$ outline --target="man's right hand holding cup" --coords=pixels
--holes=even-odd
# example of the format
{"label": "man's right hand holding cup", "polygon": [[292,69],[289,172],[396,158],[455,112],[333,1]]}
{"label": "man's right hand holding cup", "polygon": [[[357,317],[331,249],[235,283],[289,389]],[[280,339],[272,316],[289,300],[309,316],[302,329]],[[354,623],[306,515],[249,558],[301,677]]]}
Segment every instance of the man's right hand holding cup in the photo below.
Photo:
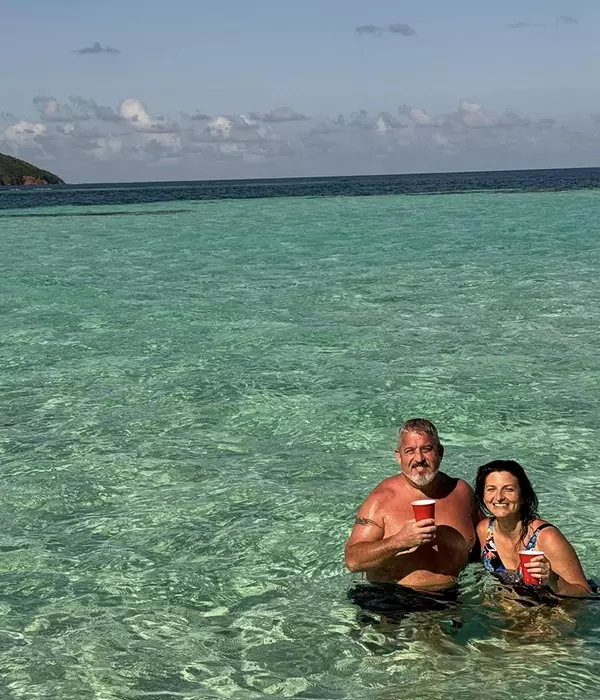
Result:
{"label": "man's right hand holding cup", "polygon": [[397,541],[398,547],[398,555],[414,552],[420,546],[430,544],[434,541],[436,532],[435,519],[431,518],[417,521],[413,519],[405,522],[399,530],[393,537]]}

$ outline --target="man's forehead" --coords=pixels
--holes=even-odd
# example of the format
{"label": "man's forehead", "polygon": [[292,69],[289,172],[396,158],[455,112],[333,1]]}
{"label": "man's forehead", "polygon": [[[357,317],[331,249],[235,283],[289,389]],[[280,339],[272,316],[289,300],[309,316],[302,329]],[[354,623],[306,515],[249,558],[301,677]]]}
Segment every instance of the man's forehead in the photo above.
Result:
{"label": "man's forehead", "polygon": [[402,431],[400,435],[400,445],[416,444],[423,445],[429,445],[434,446],[439,444],[433,435],[425,433],[410,431]]}

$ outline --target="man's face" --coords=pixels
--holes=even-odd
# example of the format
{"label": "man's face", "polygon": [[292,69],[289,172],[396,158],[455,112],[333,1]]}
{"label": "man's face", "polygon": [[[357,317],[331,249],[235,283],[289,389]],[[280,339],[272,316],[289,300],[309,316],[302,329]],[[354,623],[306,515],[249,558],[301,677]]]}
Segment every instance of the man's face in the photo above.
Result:
{"label": "man's face", "polygon": [[410,432],[403,432],[396,454],[402,472],[416,487],[423,487],[429,485],[434,479],[439,469],[443,453],[443,447],[430,435]]}

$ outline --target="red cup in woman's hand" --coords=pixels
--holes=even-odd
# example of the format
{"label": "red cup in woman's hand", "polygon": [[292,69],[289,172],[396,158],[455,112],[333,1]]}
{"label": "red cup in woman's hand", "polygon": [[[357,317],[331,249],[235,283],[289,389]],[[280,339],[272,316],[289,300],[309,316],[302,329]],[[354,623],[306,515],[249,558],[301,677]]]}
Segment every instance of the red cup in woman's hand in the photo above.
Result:
{"label": "red cup in woman's hand", "polygon": [[541,580],[535,577],[530,573],[529,569],[525,567],[525,564],[530,562],[535,557],[544,556],[544,552],[537,550],[519,550],[520,566],[519,568],[522,574],[523,582],[528,585],[541,585]]}
{"label": "red cup in woman's hand", "polygon": [[418,500],[411,502],[413,509],[415,520],[418,521],[428,519],[435,519],[435,505],[436,501],[433,499],[424,499],[422,500]]}

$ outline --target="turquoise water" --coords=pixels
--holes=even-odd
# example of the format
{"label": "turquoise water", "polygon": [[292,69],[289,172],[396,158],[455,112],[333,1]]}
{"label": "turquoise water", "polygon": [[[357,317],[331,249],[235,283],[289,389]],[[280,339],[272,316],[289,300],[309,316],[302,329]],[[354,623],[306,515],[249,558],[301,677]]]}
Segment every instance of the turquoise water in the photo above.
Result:
{"label": "turquoise water", "polygon": [[[477,465],[494,458],[516,458],[524,464],[540,496],[542,515],[560,526],[577,548],[588,575],[600,578],[599,438],[600,253],[598,242],[600,191],[353,198],[291,198],[44,209],[51,217],[0,215],[2,302],[0,461],[0,696],[14,699],[249,698],[375,699],[460,697],[589,698],[600,694],[600,602],[575,603],[560,609],[503,609],[476,565],[462,576],[462,604],[458,613],[415,613],[396,626],[361,623],[345,593],[355,580],[343,567],[343,547],[359,503],[372,487],[396,469],[393,452],[396,428],[406,418],[423,414],[437,423],[446,446],[445,470],[472,481]],[[69,216],[123,211],[140,216]]]}

